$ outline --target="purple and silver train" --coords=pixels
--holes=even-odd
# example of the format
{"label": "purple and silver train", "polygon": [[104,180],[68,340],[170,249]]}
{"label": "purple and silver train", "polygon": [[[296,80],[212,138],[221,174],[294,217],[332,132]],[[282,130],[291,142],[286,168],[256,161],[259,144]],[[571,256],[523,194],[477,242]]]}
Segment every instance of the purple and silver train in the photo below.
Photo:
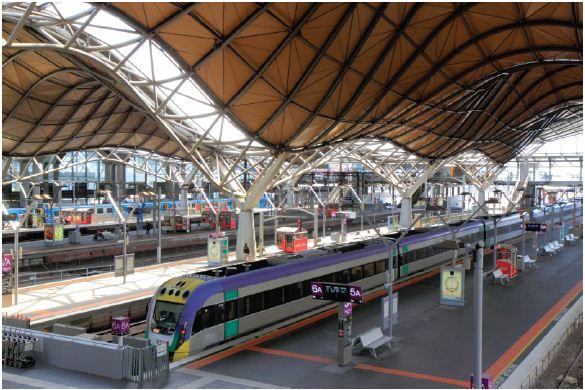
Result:
{"label": "purple and silver train", "polygon": [[[365,293],[381,288],[386,281],[388,249],[378,238],[310,250],[294,255],[281,255],[250,263],[236,264],[225,267],[173,278],[165,282],[156,292],[149,304],[146,333],[152,344],[167,342],[172,359],[176,361],[206,348],[303,314],[326,309],[331,303],[312,299],[309,283],[315,281],[358,284]],[[411,231],[401,242],[393,263],[394,280],[400,281],[452,260],[453,252],[440,246],[441,241],[452,238],[449,230],[444,227],[432,230]],[[456,235],[458,240],[469,243],[484,239],[487,248],[491,246],[494,226],[491,220],[474,220],[466,224]],[[522,235],[519,214],[512,214],[501,219],[497,224],[498,242],[507,241]],[[573,221],[573,203],[555,207],[555,224],[561,222],[561,206],[564,221]],[[544,222],[544,214],[540,211],[535,211],[530,221]],[[576,215],[581,215],[582,204],[576,204]],[[551,221],[550,215],[547,211],[547,224]],[[398,234],[387,237],[397,238]]]}

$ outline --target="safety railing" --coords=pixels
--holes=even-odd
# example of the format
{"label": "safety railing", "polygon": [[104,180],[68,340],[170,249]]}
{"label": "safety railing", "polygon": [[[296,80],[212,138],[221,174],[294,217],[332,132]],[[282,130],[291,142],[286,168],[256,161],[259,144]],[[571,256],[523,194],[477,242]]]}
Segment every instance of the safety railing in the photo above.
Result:
{"label": "safety railing", "polygon": [[106,266],[88,267],[84,268],[70,269],[50,271],[34,272],[21,273],[19,276],[19,286],[23,287],[63,280],[68,279],[92,276],[114,271],[114,265],[108,265]]}
{"label": "safety railing", "polygon": [[473,213],[471,213],[444,214],[440,217],[437,215],[432,215],[420,218],[415,226],[416,228],[434,226],[438,225],[442,225],[444,220],[448,222],[454,222],[465,221]]}
{"label": "safety railing", "polygon": [[144,348],[136,348],[125,346],[123,359],[124,369],[124,378],[131,381],[140,383],[152,380],[154,378],[166,374],[169,370],[169,360],[168,347],[167,343],[161,343],[156,345],[152,345]]}
{"label": "safety railing", "polygon": [[4,327],[17,328],[30,329],[30,319],[21,315],[8,315],[4,314],[3,316],[2,314],[2,324]]}

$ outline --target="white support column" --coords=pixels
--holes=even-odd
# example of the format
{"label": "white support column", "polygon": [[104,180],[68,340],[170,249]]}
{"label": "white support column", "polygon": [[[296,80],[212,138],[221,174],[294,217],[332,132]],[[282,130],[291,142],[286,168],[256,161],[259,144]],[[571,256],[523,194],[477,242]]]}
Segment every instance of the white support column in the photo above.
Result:
{"label": "white support column", "polygon": [[426,169],[422,175],[418,176],[416,181],[407,189],[400,191],[402,197],[399,223],[400,229],[408,229],[412,222],[412,196],[418,189],[422,185],[440,168],[446,163],[451,160],[444,160],[442,161],[435,161]]}
{"label": "white support column", "polygon": [[401,203],[400,216],[399,223],[400,229],[407,229],[412,223],[412,197],[403,197]]}
{"label": "white support column", "polygon": [[186,215],[190,214],[189,210],[188,209],[188,194],[187,187],[183,186],[181,189],[179,197],[180,199],[180,215]]}
{"label": "white support column", "polygon": [[236,260],[246,260],[246,256],[244,253],[244,244],[246,244],[250,251],[248,258],[250,260],[256,260],[256,240],[254,218],[253,208],[257,205],[262,196],[268,188],[275,175],[284,163],[288,155],[287,153],[282,153],[274,158],[270,166],[266,168],[249,189],[246,194],[245,198],[239,203],[240,211],[237,230],[236,255]]}
{"label": "white support column", "polygon": [[[519,203],[520,199],[528,189],[528,183],[529,165],[528,156],[524,156],[520,163],[519,175],[514,187],[514,190],[511,197],[510,203],[513,204]],[[521,203],[521,207],[526,207],[525,202]]]}
{"label": "white support column", "polygon": [[[481,205],[484,205],[486,198],[485,189],[480,188],[479,190],[478,197],[478,205],[476,205],[476,208],[480,208]],[[481,208],[477,213],[478,216],[483,216],[487,215],[485,208]]]}

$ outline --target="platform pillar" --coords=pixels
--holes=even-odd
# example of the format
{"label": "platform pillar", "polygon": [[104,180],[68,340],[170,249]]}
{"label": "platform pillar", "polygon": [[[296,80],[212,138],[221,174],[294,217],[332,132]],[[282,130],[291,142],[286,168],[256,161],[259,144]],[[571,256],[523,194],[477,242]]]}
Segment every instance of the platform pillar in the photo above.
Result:
{"label": "platform pillar", "polygon": [[189,215],[190,213],[188,209],[188,201],[187,197],[188,197],[187,189],[186,187],[182,187],[180,193],[179,198],[180,196],[180,214],[183,215]]}
{"label": "platform pillar", "polygon": [[259,239],[258,251],[258,255],[262,257],[263,256],[265,255],[264,238],[264,213],[262,210],[259,214],[259,236],[258,241]]}
{"label": "platform pillar", "polygon": [[474,277],[475,281],[474,286],[474,354],[474,388],[481,389],[482,371],[482,336],[483,292],[483,248],[484,244],[481,240],[476,246],[475,255],[476,259],[474,273]]}
{"label": "platform pillar", "polygon": [[484,204],[485,204],[486,196],[485,190],[481,189],[480,189],[478,193],[478,203],[477,208],[479,208],[479,211],[477,212],[477,216],[483,216],[487,215]]}
{"label": "platform pillar", "polygon": [[399,225],[401,230],[407,229],[411,226],[412,222],[412,199],[409,197],[403,197],[401,203],[400,216]]}
{"label": "platform pillar", "polygon": [[[254,215],[252,210],[241,210],[239,216],[237,231],[236,252],[236,259],[239,261],[256,260],[256,242],[254,220]],[[246,244],[250,252],[248,256],[244,253],[244,245]]]}
{"label": "platform pillar", "polygon": [[314,222],[313,235],[314,247],[317,247],[319,239],[318,238],[318,228],[319,230],[318,221],[318,205],[315,204],[314,207]]}

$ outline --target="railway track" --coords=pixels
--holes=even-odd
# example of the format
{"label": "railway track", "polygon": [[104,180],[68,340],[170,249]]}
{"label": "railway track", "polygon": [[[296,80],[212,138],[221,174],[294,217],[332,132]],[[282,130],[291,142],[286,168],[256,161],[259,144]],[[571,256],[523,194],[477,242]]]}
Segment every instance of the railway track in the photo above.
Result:
{"label": "railway track", "polygon": [[[579,361],[583,362],[582,361],[583,352],[583,348],[581,348],[580,352],[576,355],[571,364],[562,377],[562,378],[556,387],[557,389],[566,388],[581,388],[581,386],[578,379],[576,383],[570,383],[566,380],[570,377],[574,379],[580,376],[580,381],[582,384],[582,378],[583,374],[582,370],[577,370]],[[562,387],[566,384],[571,387]]]}

